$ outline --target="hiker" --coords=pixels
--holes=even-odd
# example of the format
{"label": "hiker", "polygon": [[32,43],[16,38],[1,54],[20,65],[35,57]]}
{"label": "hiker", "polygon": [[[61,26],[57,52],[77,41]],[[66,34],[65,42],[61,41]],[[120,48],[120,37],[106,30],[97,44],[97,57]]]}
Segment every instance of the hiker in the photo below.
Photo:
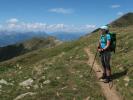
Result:
{"label": "hiker", "polygon": [[108,26],[102,26],[100,29],[100,38],[98,48],[98,50],[100,54],[101,61],[103,68],[103,74],[101,78],[99,78],[104,80],[104,83],[109,83],[111,80],[111,71],[110,64],[111,52],[109,48],[111,41],[111,37],[109,33],[109,29]]}

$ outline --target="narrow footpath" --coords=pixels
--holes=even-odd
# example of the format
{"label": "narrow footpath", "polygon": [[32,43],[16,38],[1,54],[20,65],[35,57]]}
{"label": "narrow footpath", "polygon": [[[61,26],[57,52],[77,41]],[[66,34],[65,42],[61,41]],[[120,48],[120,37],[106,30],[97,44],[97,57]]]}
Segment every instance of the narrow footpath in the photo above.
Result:
{"label": "narrow footpath", "polygon": [[[102,91],[106,98],[106,100],[123,100],[120,95],[116,90],[114,86],[110,88],[109,85],[109,84],[98,81],[98,83],[101,87]],[[100,65],[96,62],[95,63],[93,69],[93,70],[95,73],[98,80],[99,78],[102,74],[101,70],[102,72],[102,70]],[[94,54],[90,52],[89,48],[86,48],[84,49],[86,53],[87,53],[89,58],[87,62],[88,65],[91,66],[92,66],[92,65],[94,58]]]}

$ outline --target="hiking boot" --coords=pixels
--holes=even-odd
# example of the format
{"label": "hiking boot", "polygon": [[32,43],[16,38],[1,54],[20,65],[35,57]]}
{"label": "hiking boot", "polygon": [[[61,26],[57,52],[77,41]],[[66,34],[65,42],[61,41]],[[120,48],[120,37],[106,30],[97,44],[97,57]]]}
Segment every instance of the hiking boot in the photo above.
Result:
{"label": "hiking boot", "polygon": [[101,79],[106,79],[106,74],[104,72],[100,78]]}
{"label": "hiking boot", "polygon": [[112,81],[110,77],[111,76],[107,76],[105,80],[104,79],[104,83],[108,83]]}

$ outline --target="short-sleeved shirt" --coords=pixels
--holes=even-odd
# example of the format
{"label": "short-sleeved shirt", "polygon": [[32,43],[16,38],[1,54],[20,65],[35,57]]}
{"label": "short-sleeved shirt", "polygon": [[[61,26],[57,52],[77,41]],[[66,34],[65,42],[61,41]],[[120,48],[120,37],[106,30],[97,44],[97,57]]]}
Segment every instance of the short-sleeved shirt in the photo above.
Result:
{"label": "short-sleeved shirt", "polygon": [[111,41],[111,37],[110,34],[105,34],[107,35],[101,35],[100,40],[100,45],[102,49],[105,48],[106,44],[107,46],[107,41]]}

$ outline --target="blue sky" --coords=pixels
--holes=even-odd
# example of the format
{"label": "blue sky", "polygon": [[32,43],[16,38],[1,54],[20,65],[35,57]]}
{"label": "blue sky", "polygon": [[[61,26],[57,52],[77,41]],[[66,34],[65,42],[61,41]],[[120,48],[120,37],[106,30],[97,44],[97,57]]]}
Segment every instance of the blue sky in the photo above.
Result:
{"label": "blue sky", "polygon": [[87,32],[92,30],[102,25],[108,24],[110,22],[128,12],[132,12],[133,10],[133,5],[132,7],[133,1],[131,0],[0,0],[0,30],[4,30],[31,31],[40,31],[38,30],[51,32],[58,31],[83,31]]}

